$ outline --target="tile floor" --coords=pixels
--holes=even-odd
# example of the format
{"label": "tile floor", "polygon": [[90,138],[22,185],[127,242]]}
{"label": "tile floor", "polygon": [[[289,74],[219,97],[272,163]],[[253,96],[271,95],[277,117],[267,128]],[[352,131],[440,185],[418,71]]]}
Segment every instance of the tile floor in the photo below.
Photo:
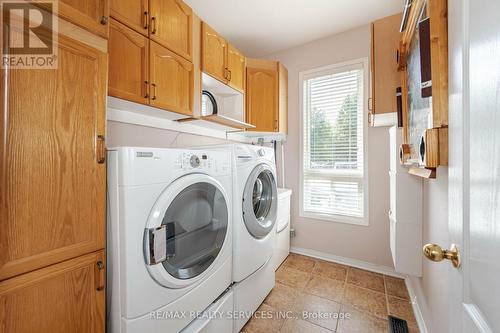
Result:
{"label": "tile floor", "polygon": [[247,323],[241,332],[250,333],[261,333],[278,332],[293,333],[297,332],[318,333],[327,332],[350,333],[384,333],[388,331],[387,318],[388,314],[407,320],[410,333],[419,333],[404,280],[343,265],[324,261],[301,255],[291,254],[276,272],[276,286],[265,300],[254,317]]}

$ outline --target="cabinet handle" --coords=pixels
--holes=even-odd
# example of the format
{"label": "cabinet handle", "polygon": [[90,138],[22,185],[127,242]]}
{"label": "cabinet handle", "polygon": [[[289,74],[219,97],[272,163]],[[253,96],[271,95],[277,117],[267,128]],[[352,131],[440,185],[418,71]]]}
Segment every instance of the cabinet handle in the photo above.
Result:
{"label": "cabinet handle", "polygon": [[106,16],[102,16],[100,22],[102,25],[106,25],[108,22],[108,17]]}
{"label": "cabinet handle", "polygon": [[153,95],[151,99],[154,100],[156,100],[156,85],[157,84],[153,83],[151,85],[153,89],[153,93],[152,93]]}
{"label": "cabinet handle", "polygon": [[156,19],[157,18],[153,17],[151,19],[151,34],[155,34],[157,30],[156,27]]}
{"label": "cabinet handle", "polygon": [[373,126],[374,122],[374,113],[371,111],[369,111],[368,114],[368,122],[369,126]]}
{"label": "cabinet handle", "polygon": [[95,271],[96,291],[100,291],[104,290],[105,286],[105,266],[103,262],[99,260],[99,261],[96,262]]}
{"label": "cabinet handle", "polygon": [[147,30],[149,28],[148,23],[148,12],[146,11],[144,11],[144,24],[143,28]]}
{"label": "cabinet handle", "polygon": [[373,99],[374,98],[370,97],[368,99],[368,109],[369,111],[373,111]]}
{"label": "cabinet handle", "polygon": [[97,138],[96,151],[96,155],[97,163],[102,164],[104,164],[106,160],[106,154],[105,141],[105,137],[102,135],[98,135]]}
{"label": "cabinet handle", "polygon": [[145,87],[145,93],[144,98],[149,98],[148,90],[149,84],[148,86],[148,81],[144,81]]}
{"label": "cabinet handle", "polygon": [[230,81],[231,76],[230,74],[230,70],[228,68],[224,68],[224,78],[229,81]]}

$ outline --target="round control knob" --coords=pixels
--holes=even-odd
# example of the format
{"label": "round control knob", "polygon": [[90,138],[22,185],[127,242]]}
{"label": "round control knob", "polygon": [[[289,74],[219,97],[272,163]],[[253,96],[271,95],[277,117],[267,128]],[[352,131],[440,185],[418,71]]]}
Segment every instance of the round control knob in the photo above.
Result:
{"label": "round control knob", "polygon": [[259,149],[258,151],[258,155],[262,157],[265,155],[265,150],[263,149]]}
{"label": "round control knob", "polygon": [[190,159],[190,163],[191,167],[195,168],[199,166],[200,164],[200,160],[198,156],[194,155],[192,155]]}

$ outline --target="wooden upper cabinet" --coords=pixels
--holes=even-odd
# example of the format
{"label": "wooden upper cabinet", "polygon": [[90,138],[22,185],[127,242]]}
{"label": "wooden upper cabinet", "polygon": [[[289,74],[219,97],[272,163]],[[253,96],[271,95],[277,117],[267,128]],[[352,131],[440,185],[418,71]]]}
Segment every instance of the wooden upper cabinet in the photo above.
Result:
{"label": "wooden upper cabinet", "polygon": [[371,60],[371,96],[372,100],[369,104],[372,114],[377,114],[393,112],[397,112],[396,92],[396,88],[401,86],[400,74],[398,71],[397,52],[401,35],[399,31],[402,17],[402,14],[395,15],[383,18],[372,23]]}
{"label": "wooden upper cabinet", "polygon": [[[2,96],[8,96],[2,105],[0,128],[2,162],[0,166],[1,198],[0,222],[0,280],[105,248],[105,194],[106,182],[105,147],[104,143],[107,58],[106,54],[81,43],[60,35],[58,39],[58,70],[34,70],[10,69],[1,84]],[[38,307],[33,314],[42,320]],[[47,292],[46,297],[53,297]]]}
{"label": "wooden upper cabinet", "polygon": [[107,38],[108,34],[109,14],[109,4],[108,0],[58,0],[58,15],[79,26],[103,37]]}
{"label": "wooden upper cabinet", "polygon": [[111,18],[109,41],[108,45],[109,55],[108,94],[112,96],[140,103],[148,103],[149,99],[148,92],[148,82],[149,42],[148,38],[127,27]]}
{"label": "wooden upper cabinet", "polygon": [[0,332],[10,332],[23,333],[40,332],[63,333],[73,332],[86,333],[105,333],[105,255],[103,251],[83,256],[0,282]]}
{"label": "wooden upper cabinet", "polygon": [[251,59],[247,59],[246,80],[246,122],[256,126],[252,131],[265,132],[287,132],[287,102],[288,94],[287,90],[288,84],[288,73],[286,68],[280,63],[273,61]]}
{"label": "wooden upper cabinet", "polygon": [[164,46],[181,56],[190,61],[192,60],[192,28],[193,14],[192,9],[180,0],[150,0],[151,7],[150,34],[151,39]]}
{"label": "wooden upper cabinet", "polygon": [[146,36],[148,36],[149,32],[149,0],[110,0],[110,16],[125,25]]}
{"label": "wooden upper cabinet", "polygon": [[260,61],[262,63],[254,66],[247,67],[246,103],[246,121],[257,127],[252,131],[273,132],[278,131],[278,98],[279,89],[277,63]]}
{"label": "wooden upper cabinet", "polygon": [[228,85],[244,93],[245,80],[246,66],[246,59],[244,55],[237,49],[231,44],[228,44],[227,67],[228,71],[227,75]]}
{"label": "wooden upper cabinet", "polygon": [[278,65],[279,87],[279,95],[278,100],[279,104],[278,115],[278,131],[284,133],[288,133],[288,70],[283,64],[279,63]]}
{"label": "wooden upper cabinet", "polygon": [[193,113],[193,87],[194,71],[192,63],[179,56],[168,49],[154,42],[151,42],[150,49],[150,104],[156,107],[191,116]]}
{"label": "wooden upper cabinet", "polygon": [[201,63],[202,67],[202,71],[227,84],[226,61],[228,44],[225,39],[221,36],[205,22],[202,22],[202,58]]}

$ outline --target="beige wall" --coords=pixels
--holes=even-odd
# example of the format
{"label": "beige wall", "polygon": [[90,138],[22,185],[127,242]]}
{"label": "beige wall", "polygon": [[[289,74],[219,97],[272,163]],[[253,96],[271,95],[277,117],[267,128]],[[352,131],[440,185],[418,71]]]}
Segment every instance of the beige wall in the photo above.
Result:
{"label": "beige wall", "polygon": [[287,140],[284,144],[285,158],[285,186],[293,190],[291,215],[292,226],[296,231],[297,237],[292,239],[292,246],[318,251],[337,256],[360,260],[379,265],[392,266],[389,245],[389,227],[387,213],[389,206],[389,147],[388,128],[369,128],[368,133],[369,201],[369,226],[359,226],[299,217],[299,170],[300,166],[299,145],[299,84],[298,80],[299,72],[319,67],[356,59],[368,57],[370,48],[370,27],[366,25],[352,30],[268,56],[267,58],[278,60],[284,63],[289,72],[289,131]]}
{"label": "beige wall", "polygon": [[[387,214],[389,193],[388,164],[389,156],[388,127],[369,128],[368,134],[369,190],[370,226],[366,227],[308,219],[299,216],[299,203],[298,199],[300,158],[299,154],[299,91],[298,72],[362,57],[369,57],[369,27],[365,26],[350,31],[268,56],[268,58],[282,61],[289,70],[289,133],[287,141],[284,145],[285,155],[285,174],[286,186],[294,191],[292,198],[292,226],[297,230],[297,237],[292,240],[292,246],[324,252],[332,255],[361,260],[378,265],[392,266],[389,247],[389,231]],[[423,259],[423,276],[419,278],[411,278],[411,283],[415,290],[421,310],[429,332],[448,332],[448,310],[447,267]],[[430,242],[441,244],[448,244],[448,169],[442,167],[438,169],[437,180],[424,180],[423,197],[423,244]]]}

